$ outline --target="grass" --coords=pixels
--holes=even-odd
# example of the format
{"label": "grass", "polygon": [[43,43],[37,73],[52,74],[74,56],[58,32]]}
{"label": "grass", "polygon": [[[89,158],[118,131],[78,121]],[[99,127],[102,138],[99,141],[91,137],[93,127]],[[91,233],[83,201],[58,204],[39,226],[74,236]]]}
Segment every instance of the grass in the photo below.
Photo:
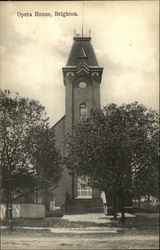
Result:
{"label": "grass", "polygon": [[[79,228],[96,227],[108,226],[112,227],[114,226],[113,223],[100,224],[101,223],[89,222],[71,221],[65,219],[53,217],[52,218],[38,219],[22,219],[24,218],[13,219],[11,224],[15,229],[18,225],[18,227],[45,227],[64,228]],[[9,224],[8,221],[4,220],[6,221],[2,221],[1,225],[6,226],[10,225]]]}
{"label": "grass", "polygon": [[[120,229],[117,234],[110,235],[100,234],[85,234],[81,235],[77,234],[54,234],[49,231],[37,230],[25,230],[14,227],[14,230],[2,230],[2,245],[4,250],[14,250],[18,249],[25,250],[38,249],[45,250],[62,249],[66,250],[77,249],[120,249],[159,249],[159,236],[158,232],[159,222],[159,213],[136,213],[136,217],[132,218],[127,218],[124,225],[119,224]],[[83,228],[89,226],[97,226],[97,223],[87,222],[76,222],[65,220],[61,218],[47,218],[43,219],[17,219],[12,221],[18,226],[40,226],[38,227],[47,226],[48,228],[49,222],[54,228],[67,227],[76,227]],[[115,226],[115,221],[113,221],[111,226]],[[109,226],[108,222],[105,226]]]}
{"label": "grass", "polygon": [[136,217],[134,218],[127,218],[125,222],[125,224],[119,224],[119,227],[122,228],[128,229],[145,230],[151,230],[158,231],[159,229],[159,213],[135,213]]}
{"label": "grass", "polygon": [[[144,213],[140,212],[142,213],[135,213],[136,217],[128,218],[126,218],[125,224],[122,224],[118,221],[111,220],[111,223],[107,222],[105,223],[107,224],[100,224],[94,222],[90,222],[70,221],[66,220],[59,217],[46,218],[42,219],[25,219],[21,218],[13,219],[11,224],[15,227],[44,227],[65,228],[76,228],[97,227],[105,226],[110,227],[117,227],[125,229],[150,230],[156,230],[156,232],[159,228],[159,213]],[[4,220],[1,223],[2,226],[7,226],[9,225],[8,221]]]}

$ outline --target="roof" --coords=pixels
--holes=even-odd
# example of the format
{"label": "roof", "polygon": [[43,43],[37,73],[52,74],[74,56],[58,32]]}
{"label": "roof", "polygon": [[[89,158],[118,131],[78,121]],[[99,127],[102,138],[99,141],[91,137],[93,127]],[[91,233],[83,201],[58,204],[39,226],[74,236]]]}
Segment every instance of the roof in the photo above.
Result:
{"label": "roof", "polygon": [[65,119],[65,114],[61,119],[56,122],[51,128],[51,129],[55,129],[55,128],[61,121]]}
{"label": "roof", "polygon": [[97,59],[92,46],[91,42],[91,38],[89,37],[74,37],[74,42],[72,47],[71,50],[66,66],[76,66],[83,62],[87,63],[90,66],[99,66],[98,63]]}

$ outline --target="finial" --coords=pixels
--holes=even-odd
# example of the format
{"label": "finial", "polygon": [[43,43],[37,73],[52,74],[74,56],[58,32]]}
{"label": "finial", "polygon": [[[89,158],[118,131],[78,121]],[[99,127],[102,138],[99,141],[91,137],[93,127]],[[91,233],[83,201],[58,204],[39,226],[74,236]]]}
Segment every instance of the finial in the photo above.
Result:
{"label": "finial", "polygon": [[82,7],[82,38],[83,36],[83,32],[84,18],[84,2],[83,0]]}
{"label": "finial", "polygon": [[89,29],[89,37],[91,37],[91,29]]}

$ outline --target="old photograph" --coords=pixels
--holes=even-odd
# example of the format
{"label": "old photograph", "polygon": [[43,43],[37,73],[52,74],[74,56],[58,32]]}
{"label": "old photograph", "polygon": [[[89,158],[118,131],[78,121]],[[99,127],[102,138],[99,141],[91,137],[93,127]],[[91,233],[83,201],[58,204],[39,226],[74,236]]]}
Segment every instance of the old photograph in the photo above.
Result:
{"label": "old photograph", "polygon": [[98,249],[159,249],[159,87],[159,1],[149,1],[142,1],[1,1],[0,6],[0,206],[1,250],[11,250]]}

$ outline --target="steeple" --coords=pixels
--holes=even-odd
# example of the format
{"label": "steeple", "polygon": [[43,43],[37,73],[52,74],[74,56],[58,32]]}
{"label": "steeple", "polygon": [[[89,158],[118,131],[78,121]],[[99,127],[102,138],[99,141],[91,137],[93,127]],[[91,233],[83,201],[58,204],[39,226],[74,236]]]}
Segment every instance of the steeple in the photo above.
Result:
{"label": "steeple", "polygon": [[98,63],[94,50],[91,43],[91,37],[80,37],[80,35],[76,35],[73,39],[74,41],[66,66],[77,66],[81,63],[85,62],[88,66],[99,66]]}
{"label": "steeple", "polygon": [[103,68],[99,66],[94,50],[91,43],[91,37],[89,36],[82,37],[80,34],[76,34],[73,38],[73,43],[69,56],[66,66],[62,68],[63,73],[64,85],[65,85],[68,80],[68,76],[73,78],[78,77],[79,72],[82,76],[84,70],[88,77],[92,77],[97,74],[97,80],[100,84],[101,82],[101,78],[103,70]]}
{"label": "steeple", "polygon": [[66,95],[66,103],[65,105],[66,109],[65,124],[65,130],[67,134],[70,130],[71,132],[72,125],[79,120],[81,116],[82,106],[86,108],[85,109],[88,116],[91,109],[95,110],[100,108],[100,87],[103,68],[99,66],[94,50],[91,43],[91,37],[75,35],[73,39],[73,44],[69,56],[66,66],[62,68]]}

